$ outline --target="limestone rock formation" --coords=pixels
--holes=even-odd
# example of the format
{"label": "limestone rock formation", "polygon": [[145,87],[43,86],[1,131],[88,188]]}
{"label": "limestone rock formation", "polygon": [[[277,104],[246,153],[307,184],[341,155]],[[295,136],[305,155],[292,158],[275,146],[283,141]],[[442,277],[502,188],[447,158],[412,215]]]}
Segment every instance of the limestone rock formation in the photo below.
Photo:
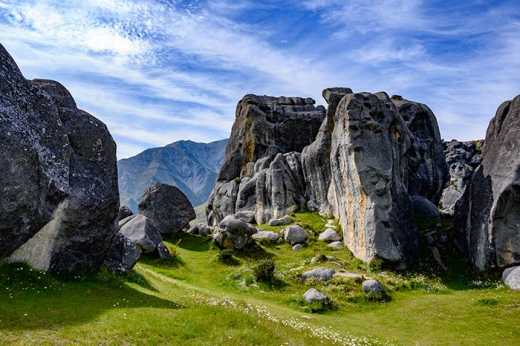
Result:
{"label": "limestone rock formation", "polygon": [[0,260],[9,257],[9,261],[23,261],[41,270],[67,274],[96,271],[102,264],[116,232],[116,222],[119,204],[117,184],[116,145],[105,125],[93,116],[77,108],[74,100],[68,91],[58,82],[46,80],[26,80],[7,51],[0,44],[0,165],[4,172],[0,177],[2,192],[0,206]]}
{"label": "limestone rock formation", "polygon": [[[320,153],[330,151],[330,182],[326,200],[322,192],[314,200],[320,211],[329,210],[339,219],[343,230],[344,242],[357,257],[367,262],[376,257],[393,262],[405,262],[415,257],[418,237],[412,215],[412,196],[421,195],[436,204],[441,195],[447,174],[438,126],[434,116],[427,106],[406,100],[399,96],[390,97],[385,93],[350,93],[343,96],[336,107],[329,129],[331,140],[322,142],[330,145],[330,149],[319,149]],[[311,167],[315,158],[307,156],[318,151],[304,151],[303,161],[312,163],[304,167]],[[305,176],[316,176],[311,172],[307,172]],[[319,185],[327,185],[326,180]]]}
{"label": "limestone rock formation", "polygon": [[444,190],[439,205],[442,212],[450,215],[454,214],[456,204],[463,195],[467,185],[470,181],[474,171],[481,162],[481,157],[479,149],[482,144],[482,141],[464,142],[460,142],[456,140],[444,143],[445,149],[445,156],[449,171],[450,180],[447,186]]}
{"label": "limestone rock formation", "polygon": [[196,217],[193,207],[187,198],[177,187],[159,183],[155,183],[146,190],[143,195],[139,204],[139,213],[151,219],[155,226],[161,234],[173,234],[181,231],[187,227],[190,221]]}
{"label": "limestone rock formation", "polygon": [[235,121],[226,151],[226,156],[215,187],[210,197],[208,205],[208,221],[210,225],[216,225],[226,216],[241,211],[255,211],[257,223],[265,223],[274,218],[280,218],[301,207],[305,204],[303,175],[299,154],[305,146],[312,142],[323,120],[325,111],[323,107],[315,107],[312,99],[247,95],[238,103]]}
{"label": "limestone rock formation", "polygon": [[502,280],[506,286],[513,290],[520,291],[520,266],[516,266],[516,267],[507,268],[503,273],[502,278]]}
{"label": "limestone rock formation", "polygon": [[520,130],[520,95],[511,100],[503,103],[498,109],[495,116],[490,122],[482,150],[482,162],[473,175],[470,183],[467,187],[462,201],[457,206],[456,217],[459,221],[459,225],[464,229],[469,257],[478,270],[487,270],[494,267],[505,267],[520,263],[520,138],[518,134]]}

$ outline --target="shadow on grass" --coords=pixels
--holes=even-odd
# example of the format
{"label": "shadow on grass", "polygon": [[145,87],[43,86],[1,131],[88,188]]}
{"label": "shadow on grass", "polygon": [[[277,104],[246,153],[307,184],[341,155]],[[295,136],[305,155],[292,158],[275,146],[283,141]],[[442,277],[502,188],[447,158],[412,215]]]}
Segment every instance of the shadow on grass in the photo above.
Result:
{"label": "shadow on grass", "polygon": [[86,277],[71,279],[62,279],[49,274],[39,272],[18,264],[0,265],[0,322],[0,330],[20,330],[45,329],[82,324],[93,320],[105,312],[111,310],[141,308],[172,309],[183,308],[179,304],[147,294],[133,288],[129,287],[127,283],[131,282],[148,289],[153,286],[141,275],[137,273],[132,273],[127,276],[120,277],[104,272]]}
{"label": "shadow on grass", "polygon": [[175,239],[170,240],[174,243],[180,248],[185,249],[190,251],[203,252],[210,250],[211,246],[211,239],[203,237],[191,235],[189,234],[183,233]]}

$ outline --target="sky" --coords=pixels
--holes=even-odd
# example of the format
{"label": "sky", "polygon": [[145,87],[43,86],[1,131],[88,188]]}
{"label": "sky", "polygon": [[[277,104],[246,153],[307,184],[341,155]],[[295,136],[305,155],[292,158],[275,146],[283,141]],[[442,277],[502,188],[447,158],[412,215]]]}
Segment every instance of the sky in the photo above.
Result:
{"label": "sky", "polygon": [[427,104],[437,116],[443,138],[465,140],[483,138],[488,124],[500,103],[520,94],[520,1],[341,0],[243,0],[185,1],[163,0],[30,0],[24,1],[0,0],[0,41],[16,60],[26,78],[44,78],[58,80],[70,90],[80,107],[105,122],[118,144],[118,158],[127,158],[147,148],[161,146],[183,139],[205,142],[226,138],[232,126],[237,102],[246,94],[311,97],[322,105],[321,89],[337,86],[349,87],[356,91],[383,91]]}

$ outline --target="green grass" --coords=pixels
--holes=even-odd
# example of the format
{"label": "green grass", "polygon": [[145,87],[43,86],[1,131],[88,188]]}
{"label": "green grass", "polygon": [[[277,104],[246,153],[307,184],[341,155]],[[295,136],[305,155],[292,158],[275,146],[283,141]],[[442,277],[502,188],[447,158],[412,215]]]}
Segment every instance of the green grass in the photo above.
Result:
{"label": "green grass", "polygon": [[[367,266],[356,260],[346,250],[334,251],[316,241],[296,253],[286,244],[265,247],[263,256],[272,258],[276,265],[276,283],[256,282],[253,269],[258,260],[238,254],[239,264],[230,266],[222,263],[217,259],[218,250],[201,238],[187,236],[180,241],[167,244],[178,255],[174,261],[162,261],[146,258],[137,267],[134,273],[120,278],[104,272],[95,276],[65,280],[42,274],[20,265],[5,265],[0,268],[0,338],[3,344],[27,345],[40,344],[96,344],[248,345],[327,345],[337,341],[372,344],[435,345],[514,345],[520,343],[520,293],[507,290],[494,281],[474,282],[465,275],[454,273],[441,278],[415,274],[401,274],[367,271]],[[329,284],[301,282],[298,277],[303,271],[318,266],[329,267],[357,272],[381,280],[393,298],[384,304],[365,300],[357,281],[335,279]],[[335,303],[334,310],[313,314],[302,302],[302,294],[310,287],[315,287],[329,295]],[[324,226],[324,220],[313,214],[296,214],[296,220],[317,232]],[[320,254],[335,257],[318,264],[311,264],[311,258]]]}

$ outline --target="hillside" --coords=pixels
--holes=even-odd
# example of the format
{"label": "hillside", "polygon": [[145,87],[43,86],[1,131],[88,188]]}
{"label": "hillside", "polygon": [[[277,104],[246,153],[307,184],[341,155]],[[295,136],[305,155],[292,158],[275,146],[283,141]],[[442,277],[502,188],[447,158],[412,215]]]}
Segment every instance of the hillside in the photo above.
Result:
{"label": "hillside", "polygon": [[[440,277],[417,274],[397,274],[368,268],[345,251],[332,250],[315,240],[299,252],[294,252],[287,243],[264,247],[262,256],[272,257],[276,265],[277,284],[273,286],[255,281],[253,270],[259,257],[238,256],[236,265],[226,265],[217,260],[218,251],[205,239],[183,235],[176,245],[168,242],[169,249],[175,249],[176,257],[169,261],[146,258],[127,277],[116,277],[106,273],[71,281],[66,281],[16,265],[4,266],[0,268],[0,336],[6,344],[127,344],[238,345],[449,345],[512,345],[518,342],[518,293],[504,288],[498,281],[479,281],[468,278],[461,272],[454,271]],[[385,284],[392,299],[386,302],[371,302],[364,299],[357,283],[335,279],[328,283],[302,282],[297,279],[299,273],[317,266],[347,270],[376,278]],[[301,296],[310,287],[317,287],[332,297],[337,304],[334,310],[322,313],[311,313],[301,302]],[[319,229],[325,221],[314,215],[298,214],[295,221]],[[334,256],[334,260],[313,264],[312,259],[318,254]]]}
{"label": "hillside", "polygon": [[118,174],[121,205],[127,205],[135,211],[139,200],[144,190],[155,181],[176,186],[183,191],[194,206],[204,203],[207,199],[212,189],[222,163],[227,140],[222,140],[210,143],[198,143],[191,141],[183,141],[175,142],[164,147],[149,149],[133,157],[118,161]]}

